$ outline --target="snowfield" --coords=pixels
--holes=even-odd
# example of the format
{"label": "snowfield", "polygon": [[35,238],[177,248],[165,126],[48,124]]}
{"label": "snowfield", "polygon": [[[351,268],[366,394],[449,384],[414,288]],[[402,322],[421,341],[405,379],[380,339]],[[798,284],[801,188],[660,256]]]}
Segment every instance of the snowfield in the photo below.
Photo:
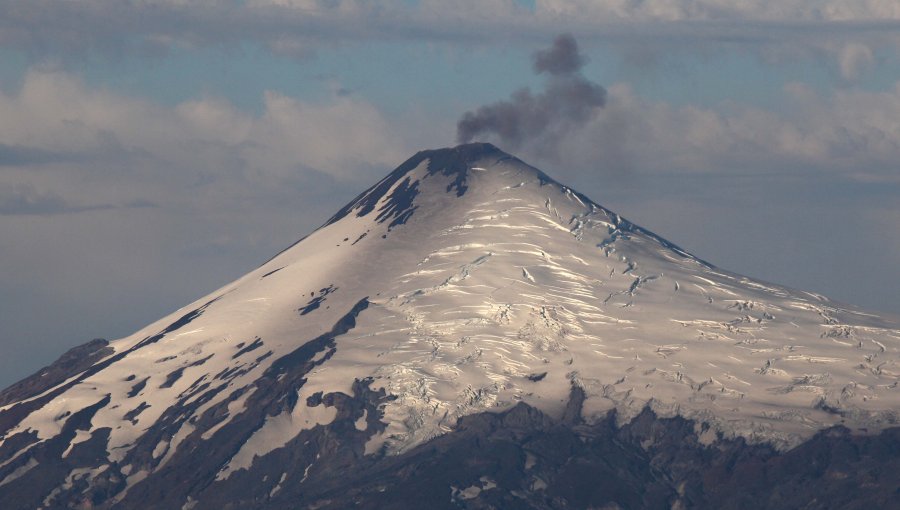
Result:
{"label": "snowfield", "polygon": [[[897,322],[831,302],[825,297],[747,278],[710,265],[549,178],[541,172],[489,145],[475,144],[419,154],[345,207],[326,225],[250,273],[128,337],[109,343],[114,352],[58,385],[0,408],[16,422],[0,434],[0,448],[11,438],[35,433],[38,440],[16,450],[0,467],[21,460],[30,449],[63,433],[69,416],[95,407],[88,424],[78,429],[64,453],[108,427],[106,455],[110,464],[130,463],[128,452],[165,416],[168,430],[155,441],[151,459],[121,466],[129,487],[165,465],[187,436],[200,433],[206,441],[249,408],[260,378],[309,341],[332,334],[332,344],[317,350],[293,401],[268,414],[253,435],[222,466],[216,478],[223,481],[306,430],[334,421],[337,410],[321,397],[333,393],[354,394],[354,382],[363,381],[391,397],[380,405],[384,430],[370,436],[365,452],[400,453],[451,430],[460,417],[489,410],[503,411],[523,401],[551,415],[562,415],[573,385],[584,390],[583,418],[590,424],[614,409],[621,425],[648,406],[661,416],[681,416],[695,420],[710,443],[721,435],[791,449],[824,428],[840,424],[860,434],[900,425],[900,330]],[[36,466],[30,461],[0,480],[6,485]],[[200,419],[209,409],[228,405],[214,423]],[[368,412],[355,425],[365,431],[378,417]],[[69,473],[72,480],[95,476],[103,469]]]}

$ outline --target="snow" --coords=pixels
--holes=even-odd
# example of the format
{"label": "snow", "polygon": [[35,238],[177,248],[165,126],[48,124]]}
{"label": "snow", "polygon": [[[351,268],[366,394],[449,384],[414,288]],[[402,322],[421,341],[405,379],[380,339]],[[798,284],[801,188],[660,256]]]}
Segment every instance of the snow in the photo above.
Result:
{"label": "snow", "polygon": [[269,496],[270,498],[276,495],[281,489],[283,484],[287,477],[287,473],[286,472],[281,475],[281,476],[276,486],[270,491]]}
{"label": "snow", "polygon": [[147,478],[150,473],[147,469],[142,469],[132,474],[126,478],[126,482],[125,489],[118,493],[113,499],[113,503],[114,505],[121,501],[127,494],[131,487]]}
{"label": "snow", "polygon": [[474,485],[461,489],[451,486],[451,502],[462,500],[463,501],[474,499],[480,496],[482,492],[496,488],[497,486],[496,482],[485,476],[479,478],[480,485]]}
{"label": "snow", "polygon": [[251,387],[239,397],[231,402],[227,405],[228,413],[227,417],[206,431],[200,437],[205,440],[209,440],[217,431],[230,422],[233,417],[242,412],[245,408],[246,400],[256,391],[256,387]]}
{"label": "snow", "polygon": [[5,478],[0,482],[0,487],[13,481],[25,475],[29,471],[40,464],[35,458],[30,458],[27,463],[21,466],[13,471]]}
{"label": "snow", "polygon": [[[122,358],[68,388],[61,396],[30,414],[0,440],[30,429],[46,440],[59,434],[63,422],[56,417],[99,403],[109,393],[111,402],[96,412],[89,431],[79,431],[66,452],[100,427],[110,427],[109,460],[116,463],[169,408],[198,399],[189,395],[191,386],[230,369],[249,369],[193,412],[194,418],[243,389],[242,395],[229,401],[227,417],[201,433],[206,441],[244,409],[256,381],[274,361],[326,331],[364,297],[371,303],[348,334],[337,337],[334,355],[320,351],[292,410],[268,419],[217,476],[221,480],[314,426],[331,424],[337,414],[333,407],[305,405],[314,393],[350,392],[354,381],[371,378],[372,386],[396,397],[381,407],[388,430],[369,439],[365,452],[402,452],[452,429],[459,417],[478,412],[506,410],[521,401],[560,416],[574,384],[585,390],[584,417],[590,423],[614,408],[624,424],[647,406],[665,416],[681,415],[709,425],[706,440],[718,434],[789,448],[836,423],[871,433],[900,422],[900,330],[897,322],[831,302],[824,297],[753,280],[710,266],[545,177],[517,160],[489,155],[470,164],[465,195],[447,191],[455,175],[429,174],[426,160],[406,174],[419,191],[409,220],[392,228],[375,220],[385,198],[368,214],[359,217],[356,210],[314,233],[254,271],[110,346]],[[194,426],[185,424],[172,439],[161,442],[153,455],[165,463]],[[203,311],[179,329],[165,331],[195,309]],[[132,423],[123,416],[143,402],[149,405]],[[238,357],[235,353],[258,338],[264,345]],[[302,315],[298,311],[321,294],[320,306]],[[149,377],[141,393],[128,397],[135,383]],[[142,469],[129,477],[129,486],[149,474]],[[354,424],[366,431],[366,414]],[[156,343],[140,344],[161,333]],[[547,373],[539,382],[527,377]]]}
{"label": "snow", "polygon": [[92,437],[90,433],[86,431],[82,430],[76,430],[76,436],[71,440],[69,445],[62,455],[62,458],[66,458],[69,454],[75,445],[84,442],[88,440]]}
{"label": "snow", "polygon": [[364,409],[362,415],[354,422],[354,426],[357,430],[362,431],[366,431],[368,426],[367,424],[368,410]]}
{"label": "snow", "polygon": [[[157,465],[157,469],[163,467],[172,457],[177,449],[178,445],[185,439],[195,430],[194,426],[189,423],[184,423],[178,430],[168,443],[163,442],[164,447],[163,449],[164,455]],[[159,456],[155,450],[154,452],[153,457],[155,458]]]}
{"label": "snow", "polygon": [[217,480],[224,480],[237,470],[249,468],[257,456],[261,456],[283,446],[301,431],[310,429],[319,424],[327,424],[332,422],[336,416],[337,410],[333,407],[327,407],[323,404],[312,407],[307,407],[304,399],[300,399],[297,405],[292,412],[286,412],[274,417],[268,418],[263,426],[253,434],[226,466],[217,475]]}

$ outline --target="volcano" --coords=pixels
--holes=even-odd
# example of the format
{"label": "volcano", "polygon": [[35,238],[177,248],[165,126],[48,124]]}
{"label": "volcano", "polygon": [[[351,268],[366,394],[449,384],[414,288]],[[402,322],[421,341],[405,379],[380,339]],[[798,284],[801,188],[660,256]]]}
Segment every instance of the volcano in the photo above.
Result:
{"label": "volcano", "polygon": [[488,143],[420,152],[337,212],[325,225],[242,277],[128,337],[113,341],[96,340],[71,350],[52,365],[0,393],[0,500],[4,509],[67,508],[761,508],[897,508],[900,503],[900,323],[833,302],[822,296],[762,282],[717,268],[629,221]]}

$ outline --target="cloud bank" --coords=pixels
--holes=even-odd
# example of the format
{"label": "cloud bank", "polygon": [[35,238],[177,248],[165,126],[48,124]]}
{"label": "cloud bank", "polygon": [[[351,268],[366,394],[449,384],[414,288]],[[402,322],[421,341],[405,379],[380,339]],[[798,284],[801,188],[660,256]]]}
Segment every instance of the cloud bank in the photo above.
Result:
{"label": "cloud bank", "polygon": [[828,55],[845,79],[858,79],[857,73],[867,68],[866,52],[900,49],[900,4],[893,0],[741,0],[536,0],[531,8],[513,0],[483,0],[475,10],[464,0],[385,0],[377,3],[360,0],[205,0],[190,2],[179,0],[145,0],[137,3],[106,0],[76,0],[64,2],[53,0],[0,0],[0,47],[20,49],[36,56],[163,54],[176,48],[241,47],[250,43],[280,55],[307,57],[323,46],[364,41],[422,41],[470,44],[515,40],[540,41],[566,30],[587,41],[627,47],[651,46],[660,51],[688,47],[705,51],[730,45],[752,48],[768,58],[781,54]]}
{"label": "cloud bank", "polygon": [[[549,167],[598,168],[615,171],[637,169],[645,173],[708,173],[790,171],[796,167],[842,175],[851,179],[900,181],[900,123],[900,82],[888,91],[875,92],[843,87],[824,94],[798,82],[784,86],[781,110],[769,110],[736,101],[705,107],[692,105],[676,106],[639,97],[627,84],[614,85],[609,92],[580,74],[586,62],[573,35],[558,35],[551,47],[532,54],[533,72],[549,76],[544,90],[537,94],[526,88],[516,91],[509,99],[487,104],[465,113],[457,123],[457,141],[490,140]],[[865,48],[855,48],[846,57],[846,66],[854,68],[872,63]]]}
{"label": "cloud bank", "polygon": [[724,174],[753,176],[771,173],[788,175],[794,172],[811,172],[857,182],[900,182],[900,106],[900,85],[900,81],[890,90],[877,92],[843,88],[823,94],[797,82],[785,86],[782,110],[775,111],[738,103],[729,103],[711,107],[679,106],[640,97],[626,84],[610,86],[606,108],[559,141],[556,152],[551,158],[539,147],[522,146],[522,155],[545,165],[571,170],[575,175],[588,174],[607,175],[611,171],[635,170],[644,175],[679,175]]}

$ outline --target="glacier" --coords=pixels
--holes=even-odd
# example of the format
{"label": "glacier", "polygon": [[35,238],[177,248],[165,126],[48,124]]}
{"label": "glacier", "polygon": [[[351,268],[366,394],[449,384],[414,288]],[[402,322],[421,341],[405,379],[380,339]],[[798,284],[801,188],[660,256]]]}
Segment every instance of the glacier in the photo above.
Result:
{"label": "glacier", "polygon": [[[868,313],[818,295],[756,280],[718,268],[629,221],[490,144],[469,144],[458,147],[420,152],[336,213],[326,224],[253,271],[127,337],[97,346],[94,358],[57,381],[14,386],[0,395],[0,490],[38,468],[38,450],[64,459],[90,443],[99,451],[91,466],[71,469],[44,502],[50,509],[67,489],[118,473],[109,502],[123,501],[130,489],[176,460],[187,443],[194,449],[240,431],[218,457],[214,483],[223,483],[309,431],[348,418],[363,439],[365,456],[399,456],[454,430],[462,418],[480,413],[506,413],[522,403],[558,419],[566,415],[574,388],[581,392],[580,420],[590,426],[612,417],[621,428],[649,409],[660,417],[690,419],[703,443],[735,438],[787,452],[835,425],[864,436],[900,425],[900,324],[897,319]],[[475,489],[456,489],[456,499],[489,490],[493,481]],[[350,411],[336,403],[362,398]]]}

